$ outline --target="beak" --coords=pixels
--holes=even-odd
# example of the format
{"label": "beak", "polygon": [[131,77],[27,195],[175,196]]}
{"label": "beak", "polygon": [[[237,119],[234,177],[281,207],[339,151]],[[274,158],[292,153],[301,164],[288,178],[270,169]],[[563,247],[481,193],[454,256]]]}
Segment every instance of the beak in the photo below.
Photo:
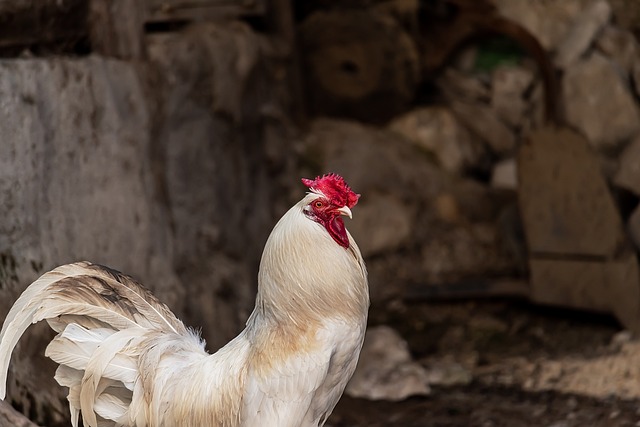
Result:
{"label": "beak", "polygon": [[342,214],[340,215],[348,216],[351,220],[352,218],[352,213],[348,206],[344,206],[336,210]]}

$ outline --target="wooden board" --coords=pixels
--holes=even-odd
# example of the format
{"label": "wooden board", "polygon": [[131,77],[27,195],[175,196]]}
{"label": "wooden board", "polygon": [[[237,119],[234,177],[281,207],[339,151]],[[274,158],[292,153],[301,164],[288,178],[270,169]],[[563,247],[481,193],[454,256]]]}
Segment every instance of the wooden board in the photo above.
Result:
{"label": "wooden board", "polygon": [[67,53],[75,49],[75,45],[88,35],[87,18],[87,0],[71,0],[63,2],[56,0],[40,0],[36,2],[29,0],[14,0],[12,1],[0,1],[0,55],[5,56],[17,56],[25,49],[37,46],[44,50],[50,50],[56,53]]}
{"label": "wooden board", "polygon": [[223,18],[256,15],[261,15],[267,13],[267,0],[143,0],[146,5],[147,16],[146,18],[147,22],[179,21],[183,20],[190,21],[213,20]]}
{"label": "wooden board", "polygon": [[640,289],[638,269],[638,264],[634,254],[632,253],[619,259],[607,261],[550,259],[532,258],[530,262],[531,278],[531,300],[538,303],[563,306],[612,314],[627,328],[636,333],[640,332]]}
{"label": "wooden board", "polygon": [[600,169],[600,164],[584,137],[567,128],[546,127],[533,133],[519,150],[518,158],[519,176],[519,203],[529,249],[533,255],[540,254],[570,257],[591,257],[607,259],[617,253],[626,239],[620,216]]}
{"label": "wooden board", "polygon": [[600,168],[600,164],[585,138],[568,128],[548,126],[532,133],[518,153],[519,177],[519,204],[529,252],[531,298],[533,302],[611,313],[627,328],[640,333],[640,280],[636,255],[626,236],[621,218]]}

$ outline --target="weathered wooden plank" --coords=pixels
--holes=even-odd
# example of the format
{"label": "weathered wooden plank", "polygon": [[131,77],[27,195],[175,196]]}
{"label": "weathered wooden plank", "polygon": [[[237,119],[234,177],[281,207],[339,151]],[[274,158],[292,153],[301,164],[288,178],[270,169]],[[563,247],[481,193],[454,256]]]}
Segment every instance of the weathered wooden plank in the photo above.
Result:
{"label": "weathered wooden plank", "polygon": [[155,0],[146,0],[147,22],[178,21],[195,21],[225,19],[242,16],[261,15],[265,14],[267,10],[267,4],[266,0]]}
{"label": "weathered wooden plank", "polygon": [[531,282],[531,300],[538,303],[582,309],[613,314],[625,327],[635,332],[640,332],[640,280],[637,260],[632,252],[618,259],[606,261],[531,258],[530,262]]}
{"label": "weathered wooden plank", "polygon": [[608,258],[613,256],[624,242],[625,236],[620,216],[600,169],[600,162],[583,137],[567,128],[546,127],[532,134],[521,148],[518,155],[519,175],[519,202],[529,249],[532,253],[555,254],[562,256],[586,256]]}
{"label": "weathered wooden plank", "polygon": [[144,6],[139,0],[90,0],[89,12],[90,34],[92,52],[105,56],[116,57],[122,59],[140,59],[145,56],[144,45],[144,18],[146,14]]}
{"label": "weathered wooden plank", "polygon": [[87,0],[70,0],[62,2],[55,0],[16,0],[12,1],[0,1],[0,55],[5,56],[15,56],[25,49],[34,49],[51,50],[55,53],[63,53],[74,52],[77,48],[77,44],[83,42],[88,33],[87,18]]}

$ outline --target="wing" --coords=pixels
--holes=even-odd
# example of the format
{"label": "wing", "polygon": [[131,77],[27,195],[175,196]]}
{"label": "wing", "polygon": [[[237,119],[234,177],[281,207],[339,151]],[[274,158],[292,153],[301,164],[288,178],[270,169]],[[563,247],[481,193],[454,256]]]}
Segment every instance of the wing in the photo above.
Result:
{"label": "wing", "polygon": [[60,365],[55,376],[58,383],[69,388],[68,397],[73,425],[77,427],[80,411],[85,424],[94,427],[100,425],[130,425],[137,421],[137,425],[144,425],[145,411],[143,386],[152,384],[154,380],[140,373],[138,361],[142,354],[147,359],[162,354],[157,343],[160,338],[172,344],[172,349],[181,348],[198,355],[206,355],[202,344],[166,306],[135,280],[112,269],[86,262],[80,262],[59,267],[43,275],[27,288],[9,311],[0,334],[0,398],[5,398],[7,372],[11,354],[18,340],[30,324],[45,320],[58,334],[48,346],[45,354]]}

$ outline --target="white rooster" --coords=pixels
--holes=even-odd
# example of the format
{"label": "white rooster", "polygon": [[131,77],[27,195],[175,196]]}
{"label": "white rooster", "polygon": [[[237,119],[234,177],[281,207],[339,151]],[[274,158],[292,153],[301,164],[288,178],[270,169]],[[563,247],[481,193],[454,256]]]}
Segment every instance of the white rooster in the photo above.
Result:
{"label": "white rooster", "polygon": [[204,349],[204,342],[146,289],[129,277],[105,267],[85,262],[61,266],[43,275],[26,289],[10,310],[0,333],[0,400],[5,398],[7,373],[11,352],[29,324],[44,320],[58,333],[46,349],[46,355],[59,364],[55,377],[59,384],[69,388],[68,398],[73,425],[77,426],[81,414],[84,426],[193,427],[225,426],[321,427],[334,408],[355,368],[364,337],[369,301],[366,269],[360,251],[345,227],[341,215],[351,216],[351,209],[359,198],[337,174],[328,174],[312,180],[302,179],[311,191],[279,220],[268,239],[261,259],[255,308],[242,333],[211,356]]}

